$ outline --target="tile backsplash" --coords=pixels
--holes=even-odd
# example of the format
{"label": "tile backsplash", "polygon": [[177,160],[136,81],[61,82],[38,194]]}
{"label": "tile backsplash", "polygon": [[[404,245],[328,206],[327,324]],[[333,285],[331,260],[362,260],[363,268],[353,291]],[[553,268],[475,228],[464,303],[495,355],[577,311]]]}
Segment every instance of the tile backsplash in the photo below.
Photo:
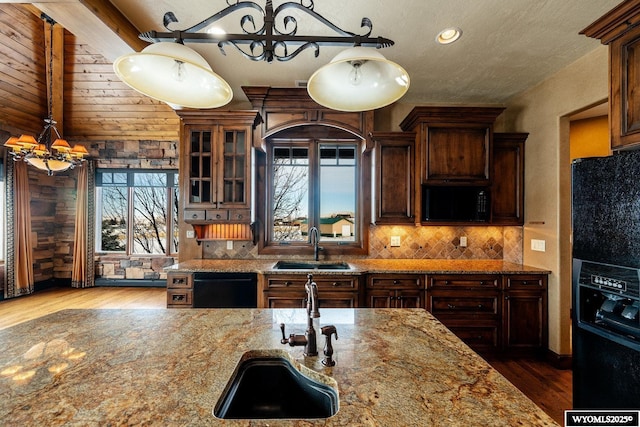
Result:
{"label": "tile backsplash", "polygon": [[[370,229],[369,258],[404,259],[496,259],[522,264],[523,252],[523,232],[522,227],[472,226],[378,226],[372,225]],[[246,241],[233,241],[233,249],[227,249],[226,241],[205,241],[203,245],[203,259],[244,259],[259,258],[257,247]],[[400,247],[392,247],[390,244],[392,235],[400,237]],[[467,243],[466,247],[461,246],[461,237],[466,237]]]}

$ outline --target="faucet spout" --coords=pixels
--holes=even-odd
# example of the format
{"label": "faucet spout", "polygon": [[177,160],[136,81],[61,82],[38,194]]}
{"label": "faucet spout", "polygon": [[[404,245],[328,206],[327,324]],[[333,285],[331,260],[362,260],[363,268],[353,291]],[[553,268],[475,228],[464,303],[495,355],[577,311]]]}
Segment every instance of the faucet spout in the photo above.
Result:
{"label": "faucet spout", "polygon": [[309,237],[309,242],[314,248],[314,260],[318,262],[319,256],[319,251],[323,249],[319,246],[319,240],[320,236],[318,228],[314,226],[309,229],[308,233]]}
{"label": "faucet spout", "polygon": [[319,318],[320,316],[318,305],[318,291],[317,284],[313,281],[313,277],[312,273],[307,275],[308,280],[305,285],[305,289],[307,293],[307,314],[310,319],[315,318]]}

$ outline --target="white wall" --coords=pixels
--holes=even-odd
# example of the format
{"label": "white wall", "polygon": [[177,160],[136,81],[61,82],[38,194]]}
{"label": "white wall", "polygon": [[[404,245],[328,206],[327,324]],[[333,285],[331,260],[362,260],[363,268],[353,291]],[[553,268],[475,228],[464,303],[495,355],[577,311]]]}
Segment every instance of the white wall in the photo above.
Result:
{"label": "white wall", "polygon": [[[527,265],[549,269],[552,273],[549,277],[549,349],[560,355],[570,355],[571,262],[570,235],[571,230],[570,197],[569,125],[567,115],[601,102],[608,97],[608,47],[600,45],[593,51],[538,85],[510,99],[506,104],[507,109],[497,124],[496,131],[529,132],[525,148],[525,214],[523,263]],[[531,239],[540,239],[546,241],[546,252],[535,252],[531,250]]]}

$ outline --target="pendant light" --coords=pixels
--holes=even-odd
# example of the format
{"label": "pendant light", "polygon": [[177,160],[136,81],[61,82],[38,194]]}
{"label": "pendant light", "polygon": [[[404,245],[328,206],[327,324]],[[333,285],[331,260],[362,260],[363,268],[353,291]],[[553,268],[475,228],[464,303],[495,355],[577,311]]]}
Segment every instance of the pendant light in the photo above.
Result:
{"label": "pendant light", "polygon": [[169,42],[159,42],[148,46],[138,53],[133,53],[119,57],[114,63],[114,70],[122,81],[135,90],[151,98],[167,103],[175,109],[183,107],[198,108],[204,109],[222,107],[232,100],[233,94],[231,87],[224,79],[212,71],[211,67],[203,57],[192,49],[179,43]]}
{"label": "pendant light", "polygon": [[[49,52],[49,60],[47,68],[47,76],[49,84],[48,91],[48,117],[44,119],[45,125],[37,139],[33,135],[24,134],[19,137],[11,137],[5,142],[4,146],[10,149],[10,154],[14,161],[22,160],[35,167],[46,172],[49,176],[56,172],[62,172],[80,165],[85,161],[84,156],[89,153],[86,148],[79,144],[71,148],[68,142],[62,138],[56,126],[56,122],[52,117],[53,97],[53,29],[56,22],[44,13],[40,17],[50,25]],[[50,144],[55,135],[56,139]]]}
{"label": "pendant light", "polygon": [[330,63],[317,70],[310,78],[307,84],[307,90],[312,99],[322,106],[336,110],[351,112],[371,110],[386,106],[398,100],[407,92],[410,82],[409,74],[399,65],[388,60],[374,48],[358,46],[344,50],[334,57]]}

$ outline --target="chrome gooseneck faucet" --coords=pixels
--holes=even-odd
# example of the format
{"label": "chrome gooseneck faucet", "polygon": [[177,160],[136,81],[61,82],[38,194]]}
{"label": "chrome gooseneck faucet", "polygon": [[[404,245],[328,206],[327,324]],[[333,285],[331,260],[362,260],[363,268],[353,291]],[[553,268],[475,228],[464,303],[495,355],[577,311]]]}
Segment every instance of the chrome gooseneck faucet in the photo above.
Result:
{"label": "chrome gooseneck faucet", "polygon": [[308,233],[309,237],[309,243],[313,245],[314,249],[314,260],[317,261],[319,260],[319,251],[323,249],[319,245],[320,236],[318,228],[314,226],[309,229]]}

